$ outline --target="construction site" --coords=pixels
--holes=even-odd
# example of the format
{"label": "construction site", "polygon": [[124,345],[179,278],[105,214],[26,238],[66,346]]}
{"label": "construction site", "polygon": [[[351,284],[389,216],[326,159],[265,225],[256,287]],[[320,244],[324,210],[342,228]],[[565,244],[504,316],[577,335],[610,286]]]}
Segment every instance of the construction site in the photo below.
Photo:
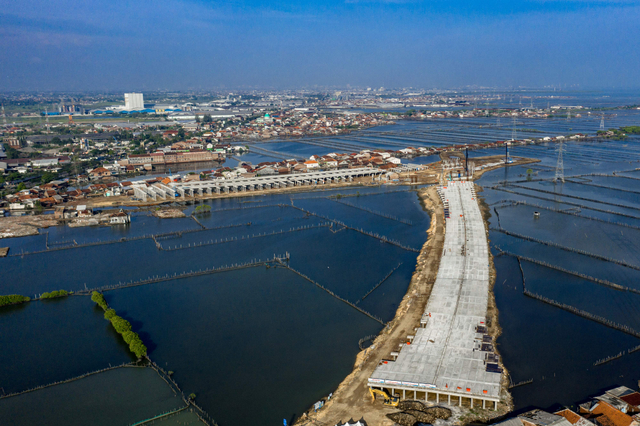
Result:
{"label": "construction site", "polygon": [[[480,204],[471,176],[477,178],[485,172],[510,164],[521,165],[534,160],[495,156],[475,159],[476,168],[468,169],[468,162],[455,157],[444,159],[436,179],[443,184],[418,191],[421,201],[432,218],[427,240],[420,253],[411,283],[394,319],[372,343],[358,355],[352,374],[345,379],[320,411],[305,413],[299,424],[334,424],[343,419],[364,417],[375,424],[393,424],[412,425],[418,422],[430,407],[446,407],[450,414],[439,418],[451,423],[499,417],[511,409],[511,398],[507,389],[509,379],[495,346],[495,340],[500,331],[494,299],[491,290],[495,277],[488,245],[488,230],[485,224],[488,208]],[[417,410],[407,409],[407,403],[417,404],[425,409]]]}
{"label": "construction site", "polygon": [[446,222],[445,241],[437,277],[424,312],[415,333],[406,337],[406,342],[382,361],[368,380],[369,387],[386,391],[390,395],[401,395],[402,399],[409,398],[461,406],[465,402],[471,409],[474,405],[496,410],[501,398],[502,369],[499,356],[495,353],[492,338],[487,332],[487,311],[489,287],[489,262],[486,232],[473,184],[469,182],[450,182],[447,186],[437,189],[443,203]]}

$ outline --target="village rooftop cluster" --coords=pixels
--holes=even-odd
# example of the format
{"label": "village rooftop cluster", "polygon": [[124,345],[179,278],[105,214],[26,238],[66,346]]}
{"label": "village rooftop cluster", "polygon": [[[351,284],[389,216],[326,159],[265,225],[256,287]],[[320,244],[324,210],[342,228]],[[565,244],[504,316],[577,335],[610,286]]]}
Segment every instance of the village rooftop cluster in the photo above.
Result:
{"label": "village rooftop cluster", "polygon": [[621,386],[610,390],[578,406],[576,411],[566,408],[552,414],[545,411],[536,409],[522,414],[514,418],[498,423],[492,426],[636,426],[640,425],[640,393],[624,386]]}

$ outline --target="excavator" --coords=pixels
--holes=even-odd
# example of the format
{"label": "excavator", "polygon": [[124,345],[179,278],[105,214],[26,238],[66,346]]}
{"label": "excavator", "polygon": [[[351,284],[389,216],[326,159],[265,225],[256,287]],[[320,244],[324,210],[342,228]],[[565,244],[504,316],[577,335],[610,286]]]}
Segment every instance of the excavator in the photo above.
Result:
{"label": "excavator", "polygon": [[386,391],[378,389],[369,388],[370,393],[372,397],[372,402],[375,402],[376,395],[381,395],[384,399],[384,405],[390,406],[397,407],[400,399],[399,396],[390,396]]}

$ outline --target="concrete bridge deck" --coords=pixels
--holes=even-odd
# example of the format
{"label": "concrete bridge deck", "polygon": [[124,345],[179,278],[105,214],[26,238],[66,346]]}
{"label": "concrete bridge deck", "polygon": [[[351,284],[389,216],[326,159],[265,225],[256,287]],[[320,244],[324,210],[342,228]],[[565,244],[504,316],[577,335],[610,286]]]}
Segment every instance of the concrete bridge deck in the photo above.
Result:
{"label": "concrete bridge deck", "polygon": [[134,185],[135,196],[146,201],[148,197],[152,199],[182,197],[199,195],[249,191],[267,189],[301,186],[322,185],[337,182],[349,182],[356,178],[381,176],[389,171],[372,168],[358,168],[356,169],[343,169],[302,173],[296,174],[278,175],[248,178],[224,179],[218,179],[210,181],[198,181],[183,183],[171,183],[167,185],[157,183],[151,186],[139,185]]}
{"label": "concrete bridge deck", "polygon": [[496,408],[500,398],[501,369],[498,365],[491,339],[486,333],[486,321],[489,285],[489,268],[488,247],[484,225],[472,182],[449,182],[447,187],[438,189],[447,215],[444,247],[438,274],[420,324],[414,336],[408,336],[407,341],[398,352],[390,353],[390,358],[379,365],[369,379],[368,386],[375,388],[387,389],[395,394],[402,390],[402,397],[410,396],[427,400],[434,397],[436,401],[460,404],[468,400],[473,408],[475,402],[485,408]]}

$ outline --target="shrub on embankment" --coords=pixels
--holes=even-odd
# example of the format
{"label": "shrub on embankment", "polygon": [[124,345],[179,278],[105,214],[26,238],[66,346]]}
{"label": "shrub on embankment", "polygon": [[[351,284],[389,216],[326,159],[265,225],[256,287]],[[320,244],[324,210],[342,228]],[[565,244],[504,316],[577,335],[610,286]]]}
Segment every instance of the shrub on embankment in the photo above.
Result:
{"label": "shrub on embankment", "polygon": [[41,294],[40,299],[49,299],[67,296],[71,293],[65,290],[57,290],[59,291],[46,292]]}
{"label": "shrub on embankment", "polygon": [[102,309],[106,311],[108,308],[108,306],[104,297],[102,294],[96,291],[93,291],[91,298],[92,301],[99,305]]}
{"label": "shrub on embankment", "polygon": [[110,321],[115,330],[123,337],[123,339],[129,346],[130,351],[135,354],[139,359],[147,355],[147,349],[137,333],[131,331],[131,324],[126,320],[117,315],[116,311],[110,308],[101,293],[94,291],[92,294],[91,299],[105,311],[104,316],[106,320]]}
{"label": "shrub on embankment", "polygon": [[211,211],[211,207],[208,205],[201,205],[195,208],[194,214],[201,214],[210,213]]}
{"label": "shrub on embankment", "polygon": [[23,303],[31,300],[29,297],[15,294],[11,295],[0,295],[0,306],[3,306]]}
{"label": "shrub on embankment", "polygon": [[626,127],[621,127],[620,130],[628,134],[640,134],[640,126],[624,126]]}

